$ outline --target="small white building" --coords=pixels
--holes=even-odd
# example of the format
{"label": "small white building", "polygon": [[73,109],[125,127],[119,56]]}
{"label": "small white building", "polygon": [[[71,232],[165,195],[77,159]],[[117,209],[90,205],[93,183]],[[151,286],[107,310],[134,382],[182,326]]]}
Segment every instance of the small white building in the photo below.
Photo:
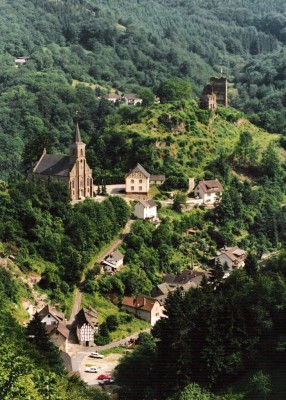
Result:
{"label": "small white building", "polygon": [[223,191],[223,188],[221,184],[218,179],[213,179],[215,180],[203,180],[198,183],[194,190],[194,195],[199,198],[203,200],[203,203],[212,205],[216,203],[215,202],[219,200],[221,195]]}
{"label": "small white building", "polygon": [[143,99],[138,97],[136,94],[130,93],[122,96],[122,101],[127,105],[137,105],[137,104],[141,105],[143,101]]}
{"label": "small white building", "polygon": [[150,199],[151,200],[143,200],[138,202],[135,206],[134,210],[134,214],[137,218],[142,219],[157,219],[157,206],[154,200]]}
{"label": "small white building", "polygon": [[123,266],[124,258],[123,254],[118,250],[116,250],[110,254],[104,259],[103,264],[103,268],[105,272],[114,273],[118,272]]}
{"label": "small white building", "polygon": [[24,57],[25,56],[21,57],[17,57],[14,59],[16,66],[23,65],[25,65],[27,63],[28,59],[28,57]]}
{"label": "small white building", "polygon": [[148,322],[153,326],[160,318],[164,317],[164,306],[156,299],[150,298],[148,297],[138,296],[135,298],[125,296],[122,301],[122,306],[127,312],[131,313],[144,320]]}
{"label": "small white building", "polygon": [[109,101],[115,103],[113,104],[118,103],[121,101],[121,96],[115,93],[109,93],[109,94],[105,96],[105,99]]}

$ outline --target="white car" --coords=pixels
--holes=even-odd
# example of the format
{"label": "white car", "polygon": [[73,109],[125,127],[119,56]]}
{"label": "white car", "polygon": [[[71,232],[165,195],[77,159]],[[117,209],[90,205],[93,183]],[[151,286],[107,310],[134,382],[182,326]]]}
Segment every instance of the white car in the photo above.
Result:
{"label": "white car", "polygon": [[87,367],[85,370],[85,372],[96,373],[98,372],[98,368],[96,367]]}
{"label": "white car", "polygon": [[101,354],[97,352],[92,352],[90,355],[90,357],[95,358],[100,358],[100,359],[104,358],[104,355]]}

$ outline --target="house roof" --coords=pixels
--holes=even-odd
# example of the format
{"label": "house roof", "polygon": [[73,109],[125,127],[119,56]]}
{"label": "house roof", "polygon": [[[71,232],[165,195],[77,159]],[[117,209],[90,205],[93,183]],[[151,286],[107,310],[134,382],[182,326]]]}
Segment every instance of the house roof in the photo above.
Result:
{"label": "house roof", "polygon": [[221,184],[218,179],[213,179],[215,180],[203,180],[198,182],[200,183],[196,186],[200,186],[204,193],[210,193],[219,192],[223,191],[223,188]]}
{"label": "house roof", "polygon": [[202,279],[204,274],[206,273],[202,272],[198,272],[189,270],[186,270],[182,272],[184,273],[178,275],[174,274],[166,274],[163,279],[163,282],[167,284],[172,284],[177,286],[184,285],[190,283],[190,287],[193,287],[198,286]]}
{"label": "house roof", "polygon": [[148,199],[150,200],[142,200],[137,203],[137,204],[139,203],[145,208],[149,208],[157,206],[156,202],[152,199]]}
{"label": "house roof", "polygon": [[60,321],[58,325],[45,325],[45,328],[49,336],[50,336],[55,333],[58,332],[63,336],[66,338],[70,337],[69,336],[69,331],[65,324],[61,322]]}
{"label": "house roof", "polygon": [[108,99],[121,99],[121,96],[114,93],[110,93],[106,95],[105,98]]}
{"label": "house roof", "polygon": [[162,283],[158,285],[157,284],[158,291],[159,289],[162,293],[163,294],[167,294],[175,289],[171,288],[170,287],[166,282],[164,282]]}
{"label": "house roof", "polygon": [[52,307],[48,304],[46,304],[38,313],[41,319],[41,320],[47,316],[49,314],[53,316],[58,322],[60,322],[64,320],[64,314],[59,311],[54,308],[56,307]]}
{"label": "house roof", "polygon": [[89,306],[89,307],[86,308],[82,308],[75,317],[78,326],[81,326],[87,323],[94,328],[98,323],[98,313],[94,309]]}
{"label": "house roof", "polygon": [[245,260],[246,255],[246,251],[243,250],[238,247],[239,246],[235,246],[233,247],[227,247],[220,249],[219,253],[218,254],[218,258],[223,255],[227,256],[232,262]]}
{"label": "house roof", "polygon": [[130,308],[138,309],[150,312],[153,308],[156,302],[160,302],[156,299],[147,297],[139,296],[135,297],[137,298],[129,297],[125,296],[122,301],[122,305],[125,306],[132,307]]}
{"label": "house roof", "polygon": [[36,174],[52,176],[59,176],[66,177],[68,176],[71,169],[72,165],[70,162],[70,158],[69,156],[57,155],[47,154],[45,152],[39,161],[36,165],[33,171]]}
{"label": "house roof", "polygon": [[124,256],[119,250],[115,250],[115,251],[108,255],[105,259],[105,261],[112,262],[112,261],[116,262],[121,260],[125,257]]}
{"label": "house roof", "polygon": [[144,168],[141,164],[137,163],[137,165],[130,171],[129,172],[126,176],[128,176],[133,172],[140,172],[145,176],[148,178],[150,178],[150,175]]}
{"label": "house roof", "polygon": [[140,100],[142,99],[135,94],[133,93],[129,93],[125,95],[124,94],[124,98],[126,98],[128,100],[133,100],[137,99]]}
{"label": "house roof", "polygon": [[162,175],[159,174],[155,175],[150,175],[150,181],[165,181],[165,175]]}

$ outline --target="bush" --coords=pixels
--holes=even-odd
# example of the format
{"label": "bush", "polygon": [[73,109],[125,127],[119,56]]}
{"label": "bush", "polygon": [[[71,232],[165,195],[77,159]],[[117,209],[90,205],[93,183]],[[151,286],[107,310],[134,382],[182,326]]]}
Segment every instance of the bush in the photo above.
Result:
{"label": "bush", "polygon": [[107,328],[110,332],[114,331],[118,328],[119,324],[119,319],[117,315],[116,316],[115,314],[107,316],[105,323],[106,321]]}

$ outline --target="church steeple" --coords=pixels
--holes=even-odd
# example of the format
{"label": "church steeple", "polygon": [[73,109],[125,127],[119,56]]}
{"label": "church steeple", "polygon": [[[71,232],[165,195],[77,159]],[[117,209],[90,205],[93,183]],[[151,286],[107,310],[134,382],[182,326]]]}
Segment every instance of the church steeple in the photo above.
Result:
{"label": "church steeple", "polygon": [[85,158],[85,143],[82,142],[78,123],[76,124],[75,133],[75,141],[70,146],[70,161],[71,163],[75,163],[78,160],[84,160]]}
{"label": "church steeple", "polygon": [[83,143],[81,139],[81,136],[78,123],[76,124],[75,133],[75,143]]}

